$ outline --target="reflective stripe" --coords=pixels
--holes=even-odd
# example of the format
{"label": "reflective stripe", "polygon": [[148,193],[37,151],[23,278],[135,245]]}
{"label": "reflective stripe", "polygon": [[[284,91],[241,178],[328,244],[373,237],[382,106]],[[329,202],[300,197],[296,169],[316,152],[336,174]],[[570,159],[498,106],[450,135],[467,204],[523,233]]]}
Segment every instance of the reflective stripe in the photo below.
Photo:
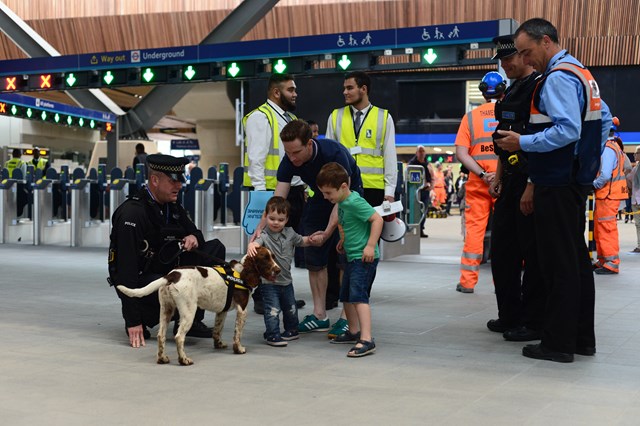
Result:
{"label": "reflective stripe", "polygon": [[611,261],[620,260],[619,255],[615,255],[611,256],[601,256],[600,259],[602,259],[606,261]]}
{"label": "reflective stripe", "polygon": [[376,156],[381,156],[383,155],[382,151],[378,149],[362,148],[361,147],[362,151],[361,154],[364,154]]}
{"label": "reflective stripe", "polygon": [[468,113],[468,126],[470,135],[470,139],[472,142],[475,138],[474,137],[474,133],[473,118],[472,113]]}
{"label": "reflective stripe", "polygon": [[472,155],[472,158],[477,161],[482,160],[497,160],[497,158],[498,158],[496,154],[482,154],[480,155]]}
{"label": "reflective stripe", "polygon": [[481,260],[483,256],[482,254],[471,253],[467,252],[462,252],[462,257],[464,258],[477,260]]}
{"label": "reflective stripe", "polygon": [[479,271],[480,267],[479,265],[471,265],[461,264],[460,267],[461,270],[474,271]]}
{"label": "reflective stripe", "polygon": [[607,221],[616,219],[616,216],[608,216],[606,217],[601,217],[596,220],[600,221]]}
{"label": "reflective stripe", "polygon": [[602,266],[608,266],[608,269],[610,269],[616,272],[619,272],[619,268],[618,264],[613,263],[609,262],[604,262],[606,263]]}
{"label": "reflective stripe", "polygon": [[482,143],[486,143],[493,142],[493,138],[491,137],[480,137],[482,138],[472,139],[470,145],[473,146]]}
{"label": "reflective stripe", "polygon": [[384,173],[384,169],[383,168],[365,167],[359,167],[360,170],[362,174],[382,174]]}

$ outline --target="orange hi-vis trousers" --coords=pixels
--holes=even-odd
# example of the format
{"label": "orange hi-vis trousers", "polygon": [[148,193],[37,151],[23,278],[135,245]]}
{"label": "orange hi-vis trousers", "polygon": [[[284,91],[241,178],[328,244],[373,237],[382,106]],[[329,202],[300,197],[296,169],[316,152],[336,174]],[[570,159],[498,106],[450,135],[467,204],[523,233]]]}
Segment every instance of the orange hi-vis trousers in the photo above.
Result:
{"label": "orange hi-vis trousers", "polygon": [[615,272],[619,272],[620,257],[619,256],[619,237],[616,217],[620,204],[620,200],[606,198],[604,199],[596,199],[594,214],[594,238],[596,243],[597,255],[597,266],[603,267]]}
{"label": "orange hi-vis trousers", "polygon": [[466,228],[464,245],[461,260],[460,271],[461,269],[460,283],[463,287],[472,288],[477,284],[480,265],[483,255],[483,246],[484,238],[489,217],[494,207],[495,201],[488,193],[488,187],[480,178],[475,175],[471,174],[469,180],[466,184],[465,207],[465,222]]}

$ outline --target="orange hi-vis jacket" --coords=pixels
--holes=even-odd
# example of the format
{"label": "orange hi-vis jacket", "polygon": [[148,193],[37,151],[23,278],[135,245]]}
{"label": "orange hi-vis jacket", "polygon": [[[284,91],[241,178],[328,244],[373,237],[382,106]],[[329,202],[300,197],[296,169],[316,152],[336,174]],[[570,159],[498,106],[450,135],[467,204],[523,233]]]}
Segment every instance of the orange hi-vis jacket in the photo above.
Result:
{"label": "orange hi-vis jacket", "polygon": [[601,188],[595,190],[595,195],[596,199],[604,199],[606,198],[614,200],[621,200],[626,199],[629,197],[627,184],[624,172],[624,154],[617,143],[612,140],[607,140],[605,147],[611,149],[616,153],[617,163],[617,167],[612,172],[611,180]]}
{"label": "orange hi-vis jacket", "polygon": [[492,102],[488,102],[479,106],[466,114],[463,118],[455,140],[455,145],[460,146],[468,146],[471,157],[487,172],[495,172],[497,168],[497,156],[494,152],[494,148],[492,135],[496,128],[498,123],[495,117],[495,104]]}

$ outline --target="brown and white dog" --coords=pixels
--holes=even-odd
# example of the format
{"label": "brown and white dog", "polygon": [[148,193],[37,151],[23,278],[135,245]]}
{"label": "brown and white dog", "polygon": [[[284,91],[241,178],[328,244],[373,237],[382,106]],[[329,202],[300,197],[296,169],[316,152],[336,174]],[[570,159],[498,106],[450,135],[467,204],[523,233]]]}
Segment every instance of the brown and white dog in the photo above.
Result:
{"label": "brown and white dog", "polygon": [[[158,334],[158,346],[157,363],[162,364],[169,363],[169,359],[165,352],[166,330],[177,308],[180,314],[180,324],[175,338],[180,365],[192,365],[193,361],[184,353],[184,344],[186,333],[191,328],[197,307],[217,313],[213,332],[214,348],[219,349],[228,347],[220,338],[227,312],[223,310],[227,301],[228,286],[217,271],[209,267],[192,266],[176,268],[165,276],[139,289],[131,289],[120,285],[116,287],[129,297],[142,297],[158,291],[160,304],[160,322]],[[231,261],[232,268],[240,273],[240,277],[248,287],[255,288],[260,282],[261,277],[273,281],[280,270],[272,254],[267,248],[259,247],[255,257],[244,256],[241,262]],[[246,318],[250,291],[236,288],[232,282],[228,284],[234,288],[229,310],[236,309],[237,311],[233,341],[233,349],[235,354],[243,354],[247,351],[241,344],[241,338]]]}

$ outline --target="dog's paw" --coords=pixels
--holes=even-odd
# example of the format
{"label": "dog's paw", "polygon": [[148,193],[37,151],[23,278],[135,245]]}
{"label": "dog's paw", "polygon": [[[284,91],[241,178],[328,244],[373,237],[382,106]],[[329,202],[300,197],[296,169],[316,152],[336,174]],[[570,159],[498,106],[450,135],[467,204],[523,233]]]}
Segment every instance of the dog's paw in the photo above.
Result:
{"label": "dog's paw", "polygon": [[158,356],[157,359],[157,363],[160,364],[166,364],[170,363],[170,360],[168,356],[164,355],[165,356]]}
{"label": "dog's paw", "polygon": [[233,349],[234,353],[237,354],[245,354],[246,352],[246,348],[243,346],[239,344],[234,344]]}
{"label": "dog's paw", "polygon": [[217,349],[225,349],[229,346],[226,343],[221,340],[214,340],[214,348]]}
{"label": "dog's paw", "polygon": [[193,365],[194,364],[193,360],[187,357],[183,358],[180,358],[179,361],[180,365],[187,366]]}

